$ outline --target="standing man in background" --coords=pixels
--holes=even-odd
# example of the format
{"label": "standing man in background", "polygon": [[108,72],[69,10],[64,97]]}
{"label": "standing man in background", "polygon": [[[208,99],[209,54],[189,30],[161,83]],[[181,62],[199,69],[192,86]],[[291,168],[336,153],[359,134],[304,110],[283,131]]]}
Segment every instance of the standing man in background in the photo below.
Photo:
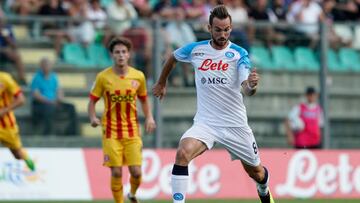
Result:
{"label": "standing man in background", "polygon": [[25,103],[25,98],[19,86],[9,74],[4,72],[0,72],[0,143],[9,148],[14,157],[18,159],[24,160],[27,166],[31,171],[35,171],[35,165],[31,158],[27,154],[22,147],[21,138],[20,140],[19,130],[13,110],[21,106]]}
{"label": "standing man in background", "polygon": [[214,8],[210,15],[208,29],[211,35],[211,40],[196,42],[188,44],[178,49],[167,59],[159,79],[152,89],[155,96],[161,99],[165,96],[167,79],[172,69],[178,61],[190,63],[195,67],[195,81],[197,92],[197,111],[194,120],[193,126],[185,132],[181,139],[177,150],[175,162],[172,172],[172,198],[174,203],[184,203],[189,178],[188,169],[189,163],[195,158],[213,147],[215,143],[221,143],[227,150],[231,156],[232,160],[240,160],[245,170],[248,174],[256,183],[258,193],[262,203],[274,203],[268,186],[269,182],[269,174],[267,169],[261,165],[259,153],[253,133],[247,122],[246,108],[243,102],[243,96],[241,90],[246,96],[251,96],[255,94],[259,80],[259,76],[254,68],[250,72],[251,66],[247,51],[228,40],[232,29],[232,19],[225,6],[221,5]]}
{"label": "standing man in background", "polygon": [[307,149],[319,149],[322,147],[321,130],[323,123],[324,118],[323,113],[321,106],[317,103],[318,95],[314,87],[307,87],[305,91],[306,101],[299,104],[293,107],[288,116],[285,122],[285,126],[287,139],[288,143],[295,148],[300,149],[306,148]]}
{"label": "standing man in background", "polygon": [[[111,190],[116,203],[123,203],[122,167],[127,165],[130,173],[130,182],[131,186],[130,191],[127,196],[131,203],[138,203],[136,196],[136,192],[141,183],[142,147],[142,142],[138,119],[136,103],[137,98],[139,98],[145,118],[145,129],[148,134],[155,129],[155,125],[147,95],[146,82],[144,74],[140,71],[128,65],[132,43],[127,38],[114,38],[109,44],[108,48],[113,59],[114,65],[104,70],[97,75],[96,80],[91,90],[90,99],[88,106],[88,112],[91,124],[94,128],[101,124],[103,131],[103,135],[102,139],[104,158],[104,166],[110,167],[111,171]],[[105,109],[101,122],[97,117],[95,109],[96,103],[101,97],[104,99]]]}

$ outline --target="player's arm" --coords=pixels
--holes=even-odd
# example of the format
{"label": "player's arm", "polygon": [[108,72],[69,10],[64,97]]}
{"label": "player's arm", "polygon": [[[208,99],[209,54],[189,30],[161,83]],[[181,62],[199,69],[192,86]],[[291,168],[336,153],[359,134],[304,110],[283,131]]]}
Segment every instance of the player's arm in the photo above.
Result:
{"label": "player's arm", "polygon": [[256,73],[256,68],[253,68],[251,72],[248,77],[248,79],[242,82],[242,88],[245,95],[250,96],[254,95],[256,93],[257,87],[259,80],[259,76],[257,72]]}
{"label": "player's arm", "polygon": [[90,121],[92,127],[98,127],[96,126],[100,125],[100,120],[96,115],[96,104],[98,100],[98,98],[93,98],[95,97],[91,96],[90,97],[88,105],[88,114]]}
{"label": "player's arm", "polygon": [[25,104],[25,97],[21,91],[18,92],[18,93],[14,95],[14,99],[13,100],[8,106],[1,108],[0,109],[0,117],[1,117],[13,110]]}
{"label": "player's arm", "polygon": [[158,80],[152,89],[154,96],[159,97],[161,100],[163,97],[166,93],[166,85],[168,77],[173,68],[174,68],[177,61],[174,55],[172,53],[171,55],[167,60],[163,68],[160,76]]}
{"label": "player's arm", "polygon": [[288,118],[286,118],[284,122],[285,132],[288,144],[292,146],[294,145],[294,134],[292,128],[291,130],[290,122]]}
{"label": "player's arm", "polygon": [[97,75],[96,79],[91,89],[91,91],[89,97],[88,110],[88,114],[90,121],[92,127],[96,127],[101,124],[100,119],[97,117],[96,112],[96,104],[97,102],[103,94],[102,77],[99,75]]}
{"label": "player's arm", "polygon": [[141,107],[145,117],[145,129],[147,133],[149,133],[153,132],[156,127],[155,121],[152,114],[150,105],[149,101],[146,96],[140,98]]}

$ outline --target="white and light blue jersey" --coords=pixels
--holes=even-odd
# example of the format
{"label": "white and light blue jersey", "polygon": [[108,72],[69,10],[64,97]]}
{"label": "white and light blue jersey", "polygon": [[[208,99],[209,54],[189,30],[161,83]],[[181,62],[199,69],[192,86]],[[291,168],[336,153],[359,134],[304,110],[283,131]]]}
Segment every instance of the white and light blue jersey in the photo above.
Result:
{"label": "white and light blue jersey", "polygon": [[230,42],[227,47],[221,50],[214,49],[210,44],[210,40],[195,42],[184,46],[174,51],[174,55],[177,60],[183,62],[191,63],[195,70],[195,81],[197,92],[197,111],[193,121],[216,126],[235,127],[241,127],[247,125],[246,109],[243,102],[243,98],[241,92],[241,85],[243,81],[247,79],[250,72],[251,65],[247,51],[239,46]]}

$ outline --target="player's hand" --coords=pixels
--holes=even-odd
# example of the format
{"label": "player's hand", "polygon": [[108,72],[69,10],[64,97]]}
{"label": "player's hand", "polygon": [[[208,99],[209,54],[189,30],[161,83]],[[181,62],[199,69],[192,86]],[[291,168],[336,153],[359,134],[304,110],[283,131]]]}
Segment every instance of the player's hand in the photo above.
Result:
{"label": "player's hand", "polygon": [[94,117],[90,119],[91,125],[91,126],[95,128],[96,127],[101,124],[100,119],[96,118],[98,117]]}
{"label": "player's hand", "polygon": [[151,133],[155,130],[156,126],[154,119],[151,117],[152,118],[147,118],[145,121],[145,127],[146,133]]}
{"label": "player's hand", "polygon": [[259,77],[258,73],[256,72],[256,68],[253,68],[251,71],[251,72],[248,77],[248,83],[250,87],[251,88],[255,88],[258,84],[260,78]]}
{"label": "player's hand", "polygon": [[0,108],[0,118],[2,118],[8,111],[4,108]]}
{"label": "player's hand", "polygon": [[153,86],[152,91],[154,96],[160,98],[158,99],[162,100],[166,93],[166,84],[163,84],[157,83]]}

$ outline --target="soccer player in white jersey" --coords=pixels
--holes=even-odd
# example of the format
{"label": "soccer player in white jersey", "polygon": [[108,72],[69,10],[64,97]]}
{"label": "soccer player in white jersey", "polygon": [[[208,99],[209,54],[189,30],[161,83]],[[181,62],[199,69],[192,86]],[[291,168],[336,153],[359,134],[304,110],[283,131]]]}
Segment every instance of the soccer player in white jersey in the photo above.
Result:
{"label": "soccer player in white jersey", "polygon": [[189,162],[207,150],[212,148],[216,142],[223,144],[231,156],[232,160],[240,160],[245,170],[248,174],[256,183],[259,196],[262,203],[275,203],[268,188],[269,174],[266,168],[261,165],[256,142],[251,129],[248,124],[246,112],[241,91],[246,95],[250,96],[255,94],[259,79],[259,77],[254,67],[252,70],[247,51],[228,40],[232,29],[232,22],[231,17],[224,6],[221,5],[214,8],[210,15],[208,29],[211,35],[211,40],[192,43],[178,49],[167,59],[159,79],[153,88],[153,94],[161,99],[163,98],[166,92],[166,87],[167,79],[176,62],[178,61],[190,63],[195,67],[195,80],[197,92],[197,110],[194,120],[193,126],[185,132],[181,139],[177,150],[175,163],[172,172],[172,197],[174,203],[184,203],[187,189],[188,179],[188,168]]}

